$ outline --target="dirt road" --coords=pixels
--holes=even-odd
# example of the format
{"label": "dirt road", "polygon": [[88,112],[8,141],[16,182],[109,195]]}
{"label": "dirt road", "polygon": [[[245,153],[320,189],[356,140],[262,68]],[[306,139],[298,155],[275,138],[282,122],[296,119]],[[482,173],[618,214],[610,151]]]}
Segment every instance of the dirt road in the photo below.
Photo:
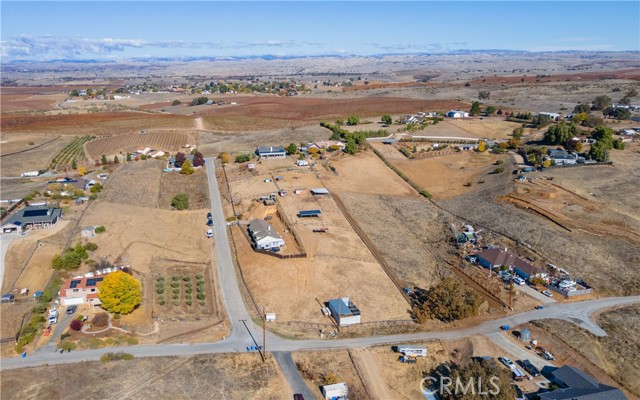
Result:
{"label": "dirt road", "polygon": [[374,399],[384,400],[394,398],[388,391],[383,379],[381,379],[381,375],[376,363],[371,357],[369,353],[366,349],[357,349],[350,352],[351,357],[365,387],[370,396]]}

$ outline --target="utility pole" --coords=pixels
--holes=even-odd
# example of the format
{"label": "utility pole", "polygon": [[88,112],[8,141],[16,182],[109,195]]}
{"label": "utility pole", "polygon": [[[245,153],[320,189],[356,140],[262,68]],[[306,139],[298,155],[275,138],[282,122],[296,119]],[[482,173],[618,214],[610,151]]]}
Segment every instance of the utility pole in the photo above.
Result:
{"label": "utility pole", "polygon": [[509,295],[509,308],[512,312],[513,310],[512,305],[512,301],[514,288],[513,279],[510,280]]}
{"label": "utility pole", "polygon": [[266,313],[264,305],[263,308],[262,316],[263,324],[263,362],[266,362]]}

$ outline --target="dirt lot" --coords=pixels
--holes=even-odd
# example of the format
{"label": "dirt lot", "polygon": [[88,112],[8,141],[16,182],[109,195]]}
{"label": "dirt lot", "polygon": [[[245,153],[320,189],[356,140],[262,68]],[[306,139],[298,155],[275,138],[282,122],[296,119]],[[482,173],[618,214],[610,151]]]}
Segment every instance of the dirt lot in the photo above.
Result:
{"label": "dirt lot", "polygon": [[640,350],[640,338],[637,334],[640,330],[640,306],[636,305],[601,313],[597,318],[597,323],[607,331],[608,336],[599,338],[569,322],[560,320],[544,320],[536,322],[536,326],[548,332],[550,336],[564,346],[568,347],[587,359],[595,376],[599,371],[602,376],[602,370],[620,385],[622,385],[636,396],[640,397],[640,384],[637,373],[640,367],[640,361],[638,357]]}
{"label": "dirt lot", "polygon": [[489,118],[473,118],[455,119],[447,118],[435,125],[430,125],[416,135],[435,136],[443,136],[496,139],[509,139],[514,128],[520,127],[522,124],[506,121],[501,117],[493,117]]}
{"label": "dirt lot", "polygon": [[[50,160],[61,150],[67,145],[72,142],[74,138],[69,136],[63,136],[56,139],[57,135],[12,134],[6,134],[3,132],[0,148],[2,153],[0,160],[0,169],[2,172],[2,176],[19,176],[23,172],[39,170],[47,167]],[[9,154],[19,151],[24,151],[17,154]],[[35,144],[30,145],[31,142]]]}
{"label": "dirt lot", "polygon": [[271,358],[264,364],[257,354],[228,354],[224,355],[205,355],[189,357],[154,357],[108,363],[94,362],[87,362],[80,368],[76,365],[63,365],[3,371],[2,399],[50,399],[55,398],[78,399],[95,398],[110,399],[184,398],[271,399],[288,399],[286,393],[287,387],[275,361]]}
{"label": "dirt lot", "polygon": [[158,204],[158,208],[167,209],[172,209],[171,202],[174,196],[179,193],[185,193],[189,194],[189,205],[191,210],[197,210],[206,208],[210,208],[210,203],[207,179],[206,173],[204,169],[197,169],[193,175],[184,175],[177,172],[162,173],[160,184]]}
{"label": "dirt lot", "polygon": [[[345,219],[331,197],[314,197],[309,193],[293,196],[293,189],[323,187],[322,183],[310,169],[296,167],[292,159],[264,161],[256,166],[259,172],[255,177],[236,164],[227,167],[233,197],[236,201],[236,211],[242,213],[244,218],[251,215],[250,208],[257,210],[250,199],[278,190],[273,183],[264,183],[263,178],[278,174],[285,178],[277,186],[288,190],[290,194],[278,200],[301,239],[309,256],[304,259],[281,260],[267,255],[255,254],[246,239],[234,228],[240,263],[245,278],[258,304],[267,306],[268,310],[276,312],[279,322],[296,321],[329,324],[329,320],[321,314],[318,301],[324,302],[339,296],[349,296],[362,311],[363,321],[375,321],[393,319],[408,319],[407,304],[371,254]],[[321,209],[322,213],[319,218],[297,218],[298,210]],[[312,228],[328,227],[328,232],[323,234],[313,233]],[[366,285],[360,278],[367,275]]]}
{"label": "dirt lot", "polygon": [[100,194],[100,198],[111,203],[124,204],[153,208],[157,207],[160,194],[161,177],[163,173],[162,170],[166,165],[166,161],[149,159],[147,160],[121,164],[115,172],[111,174],[104,188]]}
{"label": "dirt lot", "polygon": [[[488,152],[480,153],[469,151],[461,151],[463,152],[426,159],[418,160],[401,159],[390,161],[419,186],[433,195],[435,199],[446,199],[455,197],[474,190],[474,187],[481,186],[492,178],[488,175],[498,166],[492,165],[498,160],[504,160],[508,157],[504,155],[497,156]],[[377,148],[384,145],[375,145]],[[502,174],[508,174],[507,170]],[[506,169],[504,165],[500,166]]]}

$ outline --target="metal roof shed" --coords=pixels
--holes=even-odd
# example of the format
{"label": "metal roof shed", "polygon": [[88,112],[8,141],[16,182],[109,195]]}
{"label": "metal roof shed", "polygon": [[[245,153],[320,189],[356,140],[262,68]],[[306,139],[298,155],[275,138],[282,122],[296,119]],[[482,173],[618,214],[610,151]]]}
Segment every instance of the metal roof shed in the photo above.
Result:
{"label": "metal roof shed", "polygon": [[325,188],[315,188],[317,189],[312,189],[310,190],[313,195],[327,195],[329,194],[329,190]]}
{"label": "metal roof shed", "polygon": [[304,211],[299,211],[298,216],[301,217],[317,217],[321,214],[321,210],[302,210]]}

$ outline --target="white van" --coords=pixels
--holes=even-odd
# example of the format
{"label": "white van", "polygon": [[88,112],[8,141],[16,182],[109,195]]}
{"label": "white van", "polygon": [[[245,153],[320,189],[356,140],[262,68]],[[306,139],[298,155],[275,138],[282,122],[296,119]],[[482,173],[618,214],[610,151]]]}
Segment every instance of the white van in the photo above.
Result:
{"label": "white van", "polygon": [[513,279],[514,284],[520,285],[524,285],[525,284],[525,280],[519,277],[515,276]]}
{"label": "white van", "polygon": [[427,349],[423,347],[419,347],[410,345],[398,345],[400,346],[396,346],[396,351],[406,356],[421,357],[426,357],[427,355]]}

